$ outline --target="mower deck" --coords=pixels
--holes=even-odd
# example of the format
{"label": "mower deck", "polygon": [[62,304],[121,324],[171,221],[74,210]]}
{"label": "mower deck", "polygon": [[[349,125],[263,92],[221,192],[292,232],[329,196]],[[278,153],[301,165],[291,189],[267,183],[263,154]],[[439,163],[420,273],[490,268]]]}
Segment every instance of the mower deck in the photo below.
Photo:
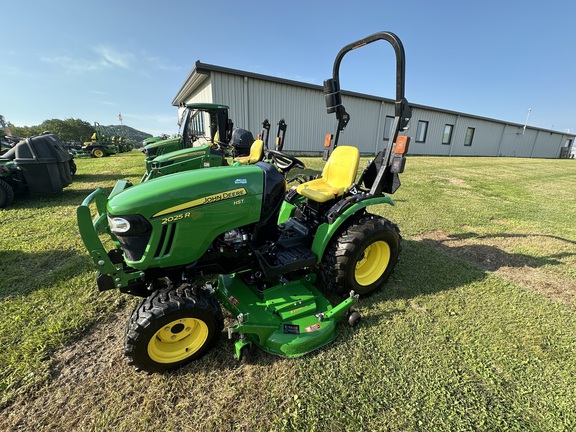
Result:
{"label": "mower deck", "polygon": [[258,292],[257,287],[244,283],[237,275],[220,275],[216,295],[224,306],[237,316],[238,323],[228,329],[229,338],[235,333],[240,334],[240,340],[235,343],[236,358],[242,357],[244,347],[252,343],[269,353],[290,358],[304,355],[332,341],[337,335],[337,324],[357,301],[358,297],[353,294],[348,298],[334,307],[312,284],[312,278],[282,283]]}

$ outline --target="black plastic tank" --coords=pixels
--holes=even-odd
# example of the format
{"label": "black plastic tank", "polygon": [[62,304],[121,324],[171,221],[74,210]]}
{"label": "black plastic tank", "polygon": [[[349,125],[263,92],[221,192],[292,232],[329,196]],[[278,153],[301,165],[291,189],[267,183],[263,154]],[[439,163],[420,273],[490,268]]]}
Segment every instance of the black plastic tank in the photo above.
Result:
{"label": "black plastic tank", "polygon": [[3,156],[14,161],[17,166],[21,169],[29,191],[32,194],[52,194],[61,192],[63,188],[71,184],[72,180],[70,169],[70,160],[72,157],[65,148],[57,136],[53,134],[47,134],[28,138],[18,144]]}

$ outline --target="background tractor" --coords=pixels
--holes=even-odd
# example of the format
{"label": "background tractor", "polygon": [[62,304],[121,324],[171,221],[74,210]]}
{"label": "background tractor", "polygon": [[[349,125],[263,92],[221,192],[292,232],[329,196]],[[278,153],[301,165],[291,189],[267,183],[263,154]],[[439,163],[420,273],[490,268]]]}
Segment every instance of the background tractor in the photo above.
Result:
{"label": "background tractor", "polygon": [[109,156],[118,153],[118,148],[115,143],[112,142],[110,137],[106,136],[104,132],[103,127],[97,122],[95,122],[94,125],[95,132],[93,134],[90,141],[83,144],[82,151],[89,153],[92,157],[99,158]]}
{"label": "background tractor", "polygon": [[144,181],[166,174],[212,166],[227,165],[225,151],[232,136],[233,124],[228,117],[228,106],[220,104],[200,103],[183,105],[179,121],[180,130],[178,136],[160,140],[155,140],[143,147],[145,158],[146,171],[142,179]]}
{"label": "background tractor", "polygon": [[[332,341],[336,335],[338,322],[345,318],[351,326],[359,322],[360,314],[351,309],[360,296],[367,295],[382,287],[393,271],[399,257],[401,238],[398,227],[386,218],[369,212],[369,206],[394,203],[389,196],[398,188],[409,140],[399,134],[407,126],[411,113],[404,95],[404,51],[400,40],[393,33],[381,32],[346,46],[337,54],[332,77],[324,83],[328,113],[335,113],[338,120],[336,137],[330,145],[329,156],[320,177],[287,190],[285,174],[295,167],[304,168],[301,160],[274,149],[265,150],[264,161],[176,173],[132,186],[128,181],[119,181],[107,198],[101,188],[90,194],[78,208],[78,226],[84,243],[98,269],[97,284],[100,291],[118,288],[121,292],[143,297],[127,322],[124,350],[131,364],[140,370],[159,372],[179,367],[205,354],[222,333],[224,324],[221,306],[236,316],[236,322],[227,329],[228,338],[235,339],[235,358],[243,358],[254,345],[270,353],[286,357],[301,356]],[[378,40],[385,40],[392,45],[396,54],[396,110],[391,142],[387,149],[372,160],[356,182],[360,151],[354,146],[338,144],[338,137],[350,118],[342,104],[339,81],[339,65],[345,53]],[[115,249],[106,251],[98,234],[110,237],[115,244]],[[345,296],[334,306],[320,290]]]}
{"label": "background tractor", "polygon": [[[267,145],[270,126],[268,120],[263,121],[264,126],[267,122],[268,128],[263,128],[262,134],[255,140],[251,132],[241,128],[234,128],[233,123],[228,116],[228,106],[220,104],[196,103],[184,105],[180,120],[180,130],[178,136],[162,140],[153,140],[143,148],[145,155],[146,172],[142,178],[142,182],[165,175],[202,168],[221,166],[228,166],[230,157],[230,163],[252,164],[262,160]],[[276,140],[283,145],[286,128],[286,123],[281,119]]]}

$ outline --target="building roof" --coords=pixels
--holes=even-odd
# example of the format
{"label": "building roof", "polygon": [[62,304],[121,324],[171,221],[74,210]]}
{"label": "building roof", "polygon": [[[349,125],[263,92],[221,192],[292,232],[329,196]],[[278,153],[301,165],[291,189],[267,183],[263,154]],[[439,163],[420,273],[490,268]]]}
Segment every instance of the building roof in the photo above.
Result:
{"label": "building roof", "polygon": [[[276,77],[209,64],[203,63],[197,60],[194,66],[185,80],[181,88],[175,97],[172,102],[172,106],[178,106],[181,102],[185,102],[194,90],[203,82],[209,78],[211,72],[217,72],[225,74],[251,78],[263,81],[266,81],[321,91],[323,92],[323,87],[319,85]],[[417,104],[409,102],[409,105],[413,108],[435,111],[460,116],[503,124],[523,128],[523,124],[515,123],[476,115]],[[385,98],[373,95],[344,90],[342,90],[342,94],[352,96],[373,100],[394,103],[393,99]],[[545,131],[553,133],[560,133],[572,138],[576,138],[575,134],[535,127],[526,126],[526,128]]]}

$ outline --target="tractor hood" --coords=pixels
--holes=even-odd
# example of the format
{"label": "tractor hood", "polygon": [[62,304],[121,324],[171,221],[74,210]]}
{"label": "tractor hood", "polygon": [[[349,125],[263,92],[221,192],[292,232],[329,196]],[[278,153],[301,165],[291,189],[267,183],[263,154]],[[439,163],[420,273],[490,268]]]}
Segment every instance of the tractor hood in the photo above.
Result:
{"label": "tractor hood", "polygon": [[211,168],[184,172],[161,177],[130,187],[110,198],[107,205],[107,210],[111,231],[115,234],[122,246],[128,264],[136,268],[161,267],[176,266],[193,262],[202,256],[217,236],[230,230],[257,222],[261,216],[263,196],[264,172],[259,166],[235,166]]}
{"label": "tractor hood", "polygon": [[157,157],[152,161],[159,166],[164,166],[167,164],[179,161],[185,158],[200,157],[210,157],[210,145],[204,145],[197,147],[189,148],[172,152]]}
{"label": "tractor hood", "polygon": [[174,138],[170,138],[162,140],[156,141],[146,145],[144,148],[147,149],[151,149],[159,147],[163,147],[163,146],[175,144],[180,142],[181,138],[182,137],[172,137]]}

